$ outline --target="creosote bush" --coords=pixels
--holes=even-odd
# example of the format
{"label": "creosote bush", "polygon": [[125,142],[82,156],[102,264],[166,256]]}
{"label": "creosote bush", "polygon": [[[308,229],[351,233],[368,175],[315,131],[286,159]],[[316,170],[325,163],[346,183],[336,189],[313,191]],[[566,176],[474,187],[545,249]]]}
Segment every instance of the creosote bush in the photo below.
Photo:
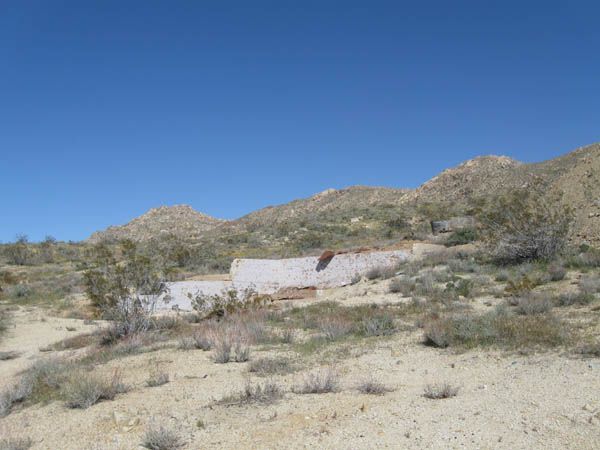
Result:
{"label": "creosote bush", "polygon": [[573,215],[572,210],[561,202],[561,194],[548,192],[541,179],[537,179],[525,188],[512,190],[507,194],[497,196],[489,200],[479,208],[478,215],[483,228],[482,236],[492,258],[501,263],[508,264],[537,260],[549,260],[557,255],[564,249]]}
{"label": "creosote bush", "polygon": [[454,246],[467,244],[477,240],[478,237],[477,230],[473,228],[467,228],[458,230],[451,233],[447,238],[444,244],[449,247]]}
{"label": "creosote bush", "polygon": [[166,292],[163,275],[150,258],[136,254],[130,254],[128,259],[121,263],[117,264],[109,250],[107,254],[98,259],[98,266],[84,273],[86,292],[92,303],[102,313],[104,317],[115,322],[114,337],[118,339],[137,333],[143,333],[154,327],[153,317],[159,297]]}

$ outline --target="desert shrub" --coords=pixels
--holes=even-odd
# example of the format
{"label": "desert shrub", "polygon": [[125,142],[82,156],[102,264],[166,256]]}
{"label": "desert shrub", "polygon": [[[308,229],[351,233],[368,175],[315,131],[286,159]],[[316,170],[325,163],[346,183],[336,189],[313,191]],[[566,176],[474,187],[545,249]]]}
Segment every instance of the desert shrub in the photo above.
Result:
{"label": "desert shrub", "polygon": [[474,241],[478,238],[476,229],[470,228],[467,228],[459,230],[453,232],[446,238],[445,245],[449,247],[454,246],[467,244]]}
{"label": "desert shrub", "polygon": [[567,272],[564,266],[560,264],[555,263],[549,265],[547,271],[549,277],[551,281],[559,281],[564,279],[566,275]]}
{"label": "desert shrub", "polygon": [[380,266],[382,267],[375,267],[369,270],[365,273],[365,277],[369,280],[384,279],[388,279],[394,276],[396,272],[395,268]]}
{"label": "desert shrub", "polygon": [[301,385],[294,387],[293,392],[300,394],[318,394],[336,392],[339,388],[339,376],[335,370],[329,368],[312,372],[306,375]]}
{"label": "desert shrub", "polygon": [[591,275],[587,275],[582,277],[579,281],[578,285],[581,292],[585,294],[591,295],[600,292],[600,277]]}
{"label": "desert shrub", "polygon": [[19,265],[25,265],[31,262],[32,253],[29,247],[29,241],[27,235],[21,234],[17,236],[15,242],[5,245],[4,250],[5,256],[10,264]]}
{"label": "desert shrub", "polygon": [[215,363],[223,364],[231,361],[240,362],[248,361],[250,353],[250,349],[249,346],[241,341],[237,340],[230,335],[223,334],[214,341],[212,358]]}
{"label": "desert shrub", "polygon": [[450,271],[454,273],[479,273],[481,270],[481,266],[474,258],[460,257],[460,254],[458,257],[454,257],[450,259],[447,259],[446,263]]}
{"label": "desert shrub", "polygon": [[388,293],[400,293],[404,296],[410,295],[410,294],[414,288],[414,283],[409,278],[405,277],[398,277],[390,281],[388,288]]}
{"label": "desert shrub", "polygon": [[194,347],[201,350],[206,351],[210,350],[212,347],[212,342],[210,336],[203,332],[195,332],[192,336]]}
{"label": "desert shrub", "polygon": [[444,303],[458,299],[457,298],[456,294],[451,288],[447,289],[438,287],[436,283],[436,278],[432,271],[427,271],[415,279],[411,295],[424,298],[432,302],[440,302]]}
{"label": "desert shrub", "polygon": [[454,397],[458,394],[459,388],[446,383],[441,384],[433,384],[427,385],[424,391],[424,397],[430,399],[445,399],[449,398]]}
{"label": "desert shrub", "polygon": [[185,323],[182,319],[176,316],[166,315],[160,315],[162,316],[153,317],[150,324],[150,329],[161,330],[169,330],[173,331],[179,330],[183,328]]}
{"label": "desert shrub", "polygon": [[580,291],[567,291],[569,292],[561,293],[555,300],[555,305],[558,306],[586,305],[594,301],[594,296],[591,294],[584,293]]}
{"label": "desert shrub", "polygon": [[150,450],[175,450],[182,447],[184,443],[177,433],[174,431],[161,425],[151,424],[147,429],[142,439],[141,446]]}
{"label": "desert shrub", "polygon": [[247,288],[242,290],[232,289],[226,289],[219,294],[209,295],[199,293],[195,295],[189,294],[193,309],[202,316],[210,317],[215,316],[223,316],[254,307],[261,306],[270,301],[268,296],[258,295],[254,289]]}
{"label": "desert shrub", "polygon": [[0,361],[5,361],[12,360],[18,358],[21,354],[21,353],[14,351],[3,351],[1,352],[0,353]]}
{"label": "desert shrub", "polygon": [[1,338],[3,334],[7,331],[10,325],[9,313],[4,309],[0,309],[0,338]]}
{"label": "desert shrub", "polygon": [[362,381],[358,384],[357,389],[360,392],[364,394],[375,395],[382,395],[391,390],[382,383],[370,378],[367,379]]}
{"label": "desert shrub", "polygon": [[518,314],[525,315],[545,314],[551,310],[553,306],[553,300],[546,296],[539,294],[529,294],[516,299],[516,306],[515,310]]}
{"label": "desert shrub", "polygon": [[92,302],[103,314],[107,318],[115,322],[118,329],[117,338],[128,336],[133,334],[145,332],[152,328],[153,322],[152,316],[155,311],[159,297],[165,292],[165,288],[160,271],[156,268],[151,260],[144,256],[136,255],[122,264],[114,264],[108,263],[96,269],[90,269],[84,273],[86,292]]}
{"label": "desert shrub", "polygon": [[105,400],[113,400],[117,394],[127,392],[128,388],[121,380],[120,373],[116,370],[110,378],[105,377],[86,372],[79,373],[71,377],[62,387],[62,395],[68,408],[73,408],[86,409],[100,401]]}
{"label": "desert shrub", "polygon": [[179,339],[179,340],[177,348],[181,350],[189,350],[196,349],[195,343],[193,338],[189,336],[184,336]]}
{"label": "desert shrub", "polygon": [[225,405],[238,405],[254,403],[270,404],[282,398],[284,394],[284,390],[279,385],[272,381],[267,381],[262,384],[258,383],[253,385],[249,382],[247,383],[242,391],[238,393],[226,396],[217,402],[218,404]]}
{"label": "desert shrub", "polygon": [[577,349],[578,353],[584,356],[591,357],[600,357],[600,341],[595,341],[597,342],[588,343],[581,346]]}
{"label": "desert shrub", "polygon": [[506,282],[510,279],[510,275],[508,271],[506,270],[499,270],[496,274],[495,278],[494,276],[495,281],[500,282]]}
{"label": "desert shrub", "polygon": [[295,235],[291,241],[291,245],[299,252],[303,252],[309,250],[322,248],[324,243],[324,239],[322,234],[318,232],[313,231],[309,231],[299,234]]}
{"label": "desert shrub", "polygon": [[542,182],[538,179],[522,189],[516,189],[502,195],[497,196],[483,204],[478,213],[479,219],[483,227],[482,236],[489,252],[493,259],[502,263],[516,263],[535,260],[547,260],[551,259],[562,251],[566,243],[568,233],[573,216],[571,209],[563,205],[560,200],[561,195],[547,192]]}
{"label": "desert shrub", "polygon": [[234,361],[237,362],[246,362],[249,360],[250,356],[250,347],[247,345],[243,343],[238,341],[235,345],[234,350]]}
{"label": "desert shrub", "polygon": [[506,294],[516,296],[529,294],[528,293],[532,290],[538,285],[538,281],[532,278],[527,275],[523,275],[518,278],[514,279],[509,279],[505,288]]}
{"label": "desert shrub", "polygon": [[5,390],[0,393],[0,417],[4,417],[10,413],[14,405],[21,403],[28,399],[31,395],[34,386],[32,378],[24,377],[12,386],[5,388]]}
{"label": "desert shrub", "polygon": [[330,341],[334,341],[344,337],[350,334],[354,331],[354,327],[353,323],[349,321],[342,318],[336,317],[326,317],[326,318],[319,320],[318,327],[323,334],[326,339]]}
{"label": "desert shrub", "polygon": [[290,327],[289,327],[282,329],[281,335],[281,339],[282,343],[289,344],[293,343],[296,337],[296,330]]}
{"label": "desert shrub", "polygon": [[220,338],[214,343],[213,352],[213,362],[221,364],[228,363],[231,359],[232,346],[233,344],[230,340],[225,337]]}
{"label": "desert shrub", "polygon": [[396,327],[393,319],[390,315],[380,314],[369,317],[365,317],[362,322],[361,327],[362,333],[366,336],[386,336],[394,334],[396,331]]}
{"label": "desert shrub", "polygon": [[582,248],[580,252],[575,254],[571,254],[566,260],[566,264],[570,267],[577,269],[584,270],[596,268],[600,268],[600,249],[591,248],[590,246],[586,248]]}
{"label": "desert shrub", "polygon": [[461,279],[450,281],[445,286],[444,292],[451,294],[455,296],[470,297],[471,293],[474,286],[474,282],[472,280],[459,278]]}
{"label": "desert shrub", "polygon": [[248,368],[249,372],[255,373],[260,376],[265,376],[277,374],[286,374],[294,372],[297,369],[289,358],[283,358],[263,358],[257,359],[251,362]]}
{"label": "desert shrub", "polygon": [[0,439],[0,450],[27,450],[33,445],[33,441],[29,438],[20,437],[18,438],[6,438]]}
{"label": "desert shrub", "polygon": [[425,321],[424,328],[424,344],[441,348],[456,346],[470,348],[480,346],[495,346],[511,348],[518,347],[554,347],[564,344],[568,339],[569,334],[565,324],[550,314],[522,315],[514,315],[502,309],[483,314],[449,315],[438,317],[433,317]]}
{"label": "desert shrub", "polygon": [[146,381],[146,385],[149,387],[155,387],[163,385],[169,382],[170,378],[168,373],[162,370],[156,365],[151,371]]}
{"label": "desert shrub", "polygon": [[9,297],[19,300],[26,300],[31,298],[36,294],[35,289],[28,284],[19,284],[12,287],[9,291]]}
{"label": "desert shrub", "polygon": [[56,398],[59,389],[68,377],[74,366],[69,362],[56,359],[48,359],[46,360],[39,360],[28,369],[24,373],[14,385],[5,388],[0,394],[0,417],[9,414],[14,405],[26,402],[34,403],[40,401]]}

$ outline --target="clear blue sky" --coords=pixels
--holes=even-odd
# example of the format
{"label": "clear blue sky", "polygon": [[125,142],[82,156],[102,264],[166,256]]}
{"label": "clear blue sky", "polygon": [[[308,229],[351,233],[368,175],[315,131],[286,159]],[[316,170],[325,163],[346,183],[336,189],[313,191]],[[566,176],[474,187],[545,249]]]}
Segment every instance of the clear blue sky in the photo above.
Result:
{"label": "clear blue sky", "polygon": [[547,159],[600,139],[600,2],[455,1],[224,1],[105,1],[4,1],[0,4],[0,240],[5,242],[22,232],[37,240],[49,233],[62,240],[86,238],[94,230],[125,222],[157,205],[186,203],[216,217],[235,218],[261,207],[311,195],[326,188],[361,184],[413,188],[443,169],[480,154],[505,154],[527,162]]}

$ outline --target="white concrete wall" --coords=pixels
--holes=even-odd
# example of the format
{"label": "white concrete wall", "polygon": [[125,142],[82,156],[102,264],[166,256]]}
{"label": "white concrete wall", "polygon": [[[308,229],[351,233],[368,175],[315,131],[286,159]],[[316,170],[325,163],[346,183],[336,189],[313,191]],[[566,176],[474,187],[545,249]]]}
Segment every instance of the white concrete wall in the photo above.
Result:
{"label": "white concrete wall", "polygon": [[362,275],[371,269],[377,267],[393,267],[408,258],[409,254],[404,251],[382,251],[379,252],[351,253],[336,255],[327,264],[319,263],[317,257],[296,258],[276,260],[256,259],[237,259],[233,261],[231,268],[231,276],[234,283],[248,284],[253,283],[259,292],[274,292],[281,288],[295,287],[299,288],[314,287],[322,289],[348,285],[356,274]]}
{"label": "white concrete wall", "polygon": [[329,262],[320,263],[317,257],[296,258],[275,260],[259,259],[237,259],[233,261],[230,272],[232,281],[185,281],[168,283],[169,294],[163,297],[158,306],[158,310],[170,310],[174,308],[185,311],[192,311],[191,302],[188,293],[194,296],[198,294],[211,295],[219,294],[226,290],[233,288],[242,291],[250,287],[260,294],[271,294],[283,288],[298,288],[315,287],[321,289],[337,287],[350,284],[355,275],[363,275],[371,269],[378,267],[392,268],[409,257],[409,253],[405,251],[382,251],[380,252],[351,253],[335,255]]}
{"label": "white concrete wall", "polygon": [[180,281],[167,283],[167,294],[162,297],[157,306],[158,310],[166,310],[177,309],[185,311],[192,311],[191,301],[187,294],[194,296],[200,293],[207,295],[212,295],[219,294],[225,290],[230,289],[233,284],[229,281]]}

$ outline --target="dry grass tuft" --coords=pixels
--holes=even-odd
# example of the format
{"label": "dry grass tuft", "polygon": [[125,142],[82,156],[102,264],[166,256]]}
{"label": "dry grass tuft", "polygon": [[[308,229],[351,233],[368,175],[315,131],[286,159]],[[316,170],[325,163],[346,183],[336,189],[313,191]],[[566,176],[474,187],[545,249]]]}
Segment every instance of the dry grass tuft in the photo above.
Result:
{"label": "dry grass tuft", "polygon": [[469,348],[487,346],[495,346],[509,348],[554,347],[567,343],[570,332],[567,323],[560,320],[551,314],[519,315],[512,314],[502,309],[483,314],[472,314],[448,315],[426,319],[424,326],[425,344],[440,348],[452,346]]}
{"label": "dry grass tuft", "polygon": [[177,433],[161,425],[150,425],[147,429],[143,437],[141,445],[143,447],[150,450],[175,450],[182,447],[184,444],[182,440]]}
{"label": "dry grass tuft", "polygon": [[7,351],[5,352],[0,352],[0,361],[5,361],[14,359],[18,358],[21,354],[21,353],[14,351]]}
{"label": "dry grass tuft", "polygon": [[304,379],[302,384],[297,386],[293,390],[293,392],[299,394],[319,394],[335,392],[339,391],[339,375],[334,369],[329,368],[320,370],[307,374]]}
{"label": "dry grass tuft", "polygon": [[100,376],[87,372],[82,372],[73,376],[62,387],[62,394],[65,399],[67,407],[72,408],[86,409],[103,400],[113,400],[117,394],[123,393],[129,390],[128,386],[122,383],[121,376],[119,371],[115,371],[110,378]]}
{"label": "dry grass tuft", "polygon": [[248,368],[249,372],[255,373],[260,376],[267,376],[277,374],[288,374],[295,371],[296,367],[289,358],[260,358],[251,362]]}
{"label": "dry grass tuft", "polygon": [[30,448],[33,444],[32,440],[28,438],[18,437],[20,438],[8,438],[0,439],[0,450],[26,450]]}
{"label": "dry grass tuft", "polygon": [[360,382],[357,387],[358,391],[364,394],[375,395],[382,395],[392,390],[387,388],[384,384],[373,379],[369,378]]}
{"label": "dry grass tuft", "polygon": [[284,394],[284,390],[277,384],[273,381],[268,381],[263,384],[257,384],[253,385],[249,381],[242,392],[227,396],[218,401],[217,404],[224,405],[240,405],[253,403],[270,404],[282,398]]}
{"label": "dry grass tuft", "polygon": [[155,387],[163,385],[169,382],[170,378],[168,373],[159,369],[160,368],[156,367],[150,372],[150,374],[146,382],[147,387]]}
{"label": "dry grass tuft", "polygon": [[553,308],[553,300],[543,295],[530,293],[519,298],[515,299],[516,307],[515,311],[519,314],[524,315],[535,315],[548,313]]}
{"label": "dry grass tuft", "polygon": [[318,321],[318,327],[320,331],[321,331],[326,339],[330,341],[334,341],[342,338],[350,334],[354,331],[354,327],[353,323],[340,317],[326,317]]}
{"label": "dry grass tuft", "polygon": [[379,314],[371,317],[365,317],[362,322],[361,327],[362,333],[366,336],[388,336],[394,334],[397,330],[392,316],[383,314]]}
{"label": "dry grass tuft", "polygon": [[446,383],[439,384],[427,385],[424,391],[424,397],[431,399],[445,399],[449,398],[454,397],[458,394],[459,388]]}

